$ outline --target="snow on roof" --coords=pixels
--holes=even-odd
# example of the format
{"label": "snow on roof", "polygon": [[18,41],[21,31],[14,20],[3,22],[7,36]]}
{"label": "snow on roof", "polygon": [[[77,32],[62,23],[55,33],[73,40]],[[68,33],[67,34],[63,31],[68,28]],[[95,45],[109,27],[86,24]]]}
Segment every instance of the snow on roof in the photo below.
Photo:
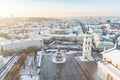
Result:
{"label": "snow on roof", "polygon": [[37,37],[25,39],[19,40],[10,40],[0,37],[0,45],[6,45],[18,43],[23,43],[31,41],[42,40],[41,37]]}
{"label": "snow on roof", "polygon": [[0,37],[0,45],[12,44],[11,43],[11,41],[2,37]]}
{"label": "snow on roof", "polygon": [[44,40],[40,37],[36,37],[34,38],[32,39],[34,40]]}
{"label": "snow on roof", "polygon": [[119,64],[120,64],[120,50],[116,49],[113,50],[108,52],[104,52],[106,53],[102,55],[104,55],[111,59]]}
{"label": "snow on roof", "polygon": [[37,55],[42,55],[43,53],[43,51],[37,51]]}
{"label": "snow on roof", "polygon": [[3,40],[8,40],[2,37],[0,37],[0,41]]}
{"label": "snow on roof", "polygon": [[109,41],[101,41],[101,45],[103,45],[114,46],[114,43]]}
{"label": "snow on roof", "polygon": [[72,35],[60,34],[53,34],[53,36],[58,37],[70,37]]}
{"label": "snow on roof", "polygon": [[108,63],[109,64],[105,64],[98,62],[98,64],[103,65],[104,65],[104,67],[114,74],[118,77],[120,77],[120,70],[116,69],[113,65]]}
{"label": "snow on roof", "polygon": [[0,56],[0,59],[4,57],[2,56]]}
{"label": "snow on roof", "polygon": [[45,39],[49,39],[53,36],[49,35],[43,35],[42,38]]}

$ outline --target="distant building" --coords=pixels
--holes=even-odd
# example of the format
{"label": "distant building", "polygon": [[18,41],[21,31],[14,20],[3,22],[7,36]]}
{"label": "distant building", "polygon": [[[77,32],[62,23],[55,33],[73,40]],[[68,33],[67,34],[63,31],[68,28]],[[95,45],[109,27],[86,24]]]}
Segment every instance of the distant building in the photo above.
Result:
{"label": "distant building", "polygon": [[107,23],[110,24],[111,22],[111,20],[107,20]]}
{"label": "distant building", "polygon": [[107,24],[103,24],[102,29],[102,33],[103,35],[107,35],[108,33],[108,28],[111,26]]}
{"label": "distant building", "polygon": [[97,49],[98,47],[99,51],[103,51],[104,47],[108,50],[109,49],[113,48],[114,47],[114,43],[110,41],[100,41],[96,47]]}
{"label": "distant building", "polygon": [[12,13],[10,16],[10,22],[11,26],[13,26],[14,20],[14,15]]}
{"label": "distant building", "polygon": [[115,29],[120,30],[120,22],[113,22],[111,25],[111,29]]}

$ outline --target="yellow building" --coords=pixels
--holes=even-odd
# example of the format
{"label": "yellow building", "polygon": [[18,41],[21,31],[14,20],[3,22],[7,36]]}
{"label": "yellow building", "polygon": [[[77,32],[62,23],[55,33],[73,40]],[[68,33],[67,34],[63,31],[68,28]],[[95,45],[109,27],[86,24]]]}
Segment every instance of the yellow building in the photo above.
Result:
{"label": "yellow building", "polygon": [[112,49],[102,52],[103,57],[103,61],[99,62],[98,63],[98,72],[97,72],[99,76],[100,76],[102,80],[120,80],[120,50],[115,48],[112,48]]}

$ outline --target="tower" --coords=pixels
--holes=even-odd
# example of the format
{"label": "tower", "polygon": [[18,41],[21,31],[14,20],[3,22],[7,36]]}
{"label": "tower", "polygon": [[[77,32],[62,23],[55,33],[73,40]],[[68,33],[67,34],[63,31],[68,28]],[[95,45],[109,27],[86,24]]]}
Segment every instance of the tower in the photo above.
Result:
{"label": "tower", "polygon": [[93,61],[94,60],[91,55],[91,50],[92,44],[92,40],[91,33],[90,35],[87,31],[84,35],[83,42],[83,52],[81,57],[79,58],[83,61]]}
{"label": "tower", "polygon": [[10,23],[12,27],[14,22],[14,17],[12,13],[10,16]]}
{"label": "tower", "polygon": [[91,36],[92,35],[88,34],[88,32],[84,35],[83,42],[83,52],[82,57],[86,59],[92,58],[91,57],[91,49],[92,41]]}

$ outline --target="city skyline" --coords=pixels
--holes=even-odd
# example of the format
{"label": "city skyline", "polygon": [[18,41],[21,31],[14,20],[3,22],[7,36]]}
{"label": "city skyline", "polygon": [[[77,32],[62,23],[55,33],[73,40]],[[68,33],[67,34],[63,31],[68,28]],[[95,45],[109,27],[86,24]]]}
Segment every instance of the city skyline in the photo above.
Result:
{"label": "city skyline", "polygon": [[120,2],[119,0],[90,0],[91,1],[85,0],[33,0],[35,1],[31,0],[0,0],[0,16],[3,17],[8,17],[12,14],[16,17],[69,17],[86,16],[119,16],[120,12],[120,11],[117,10],[120,8],[119,4]]}

